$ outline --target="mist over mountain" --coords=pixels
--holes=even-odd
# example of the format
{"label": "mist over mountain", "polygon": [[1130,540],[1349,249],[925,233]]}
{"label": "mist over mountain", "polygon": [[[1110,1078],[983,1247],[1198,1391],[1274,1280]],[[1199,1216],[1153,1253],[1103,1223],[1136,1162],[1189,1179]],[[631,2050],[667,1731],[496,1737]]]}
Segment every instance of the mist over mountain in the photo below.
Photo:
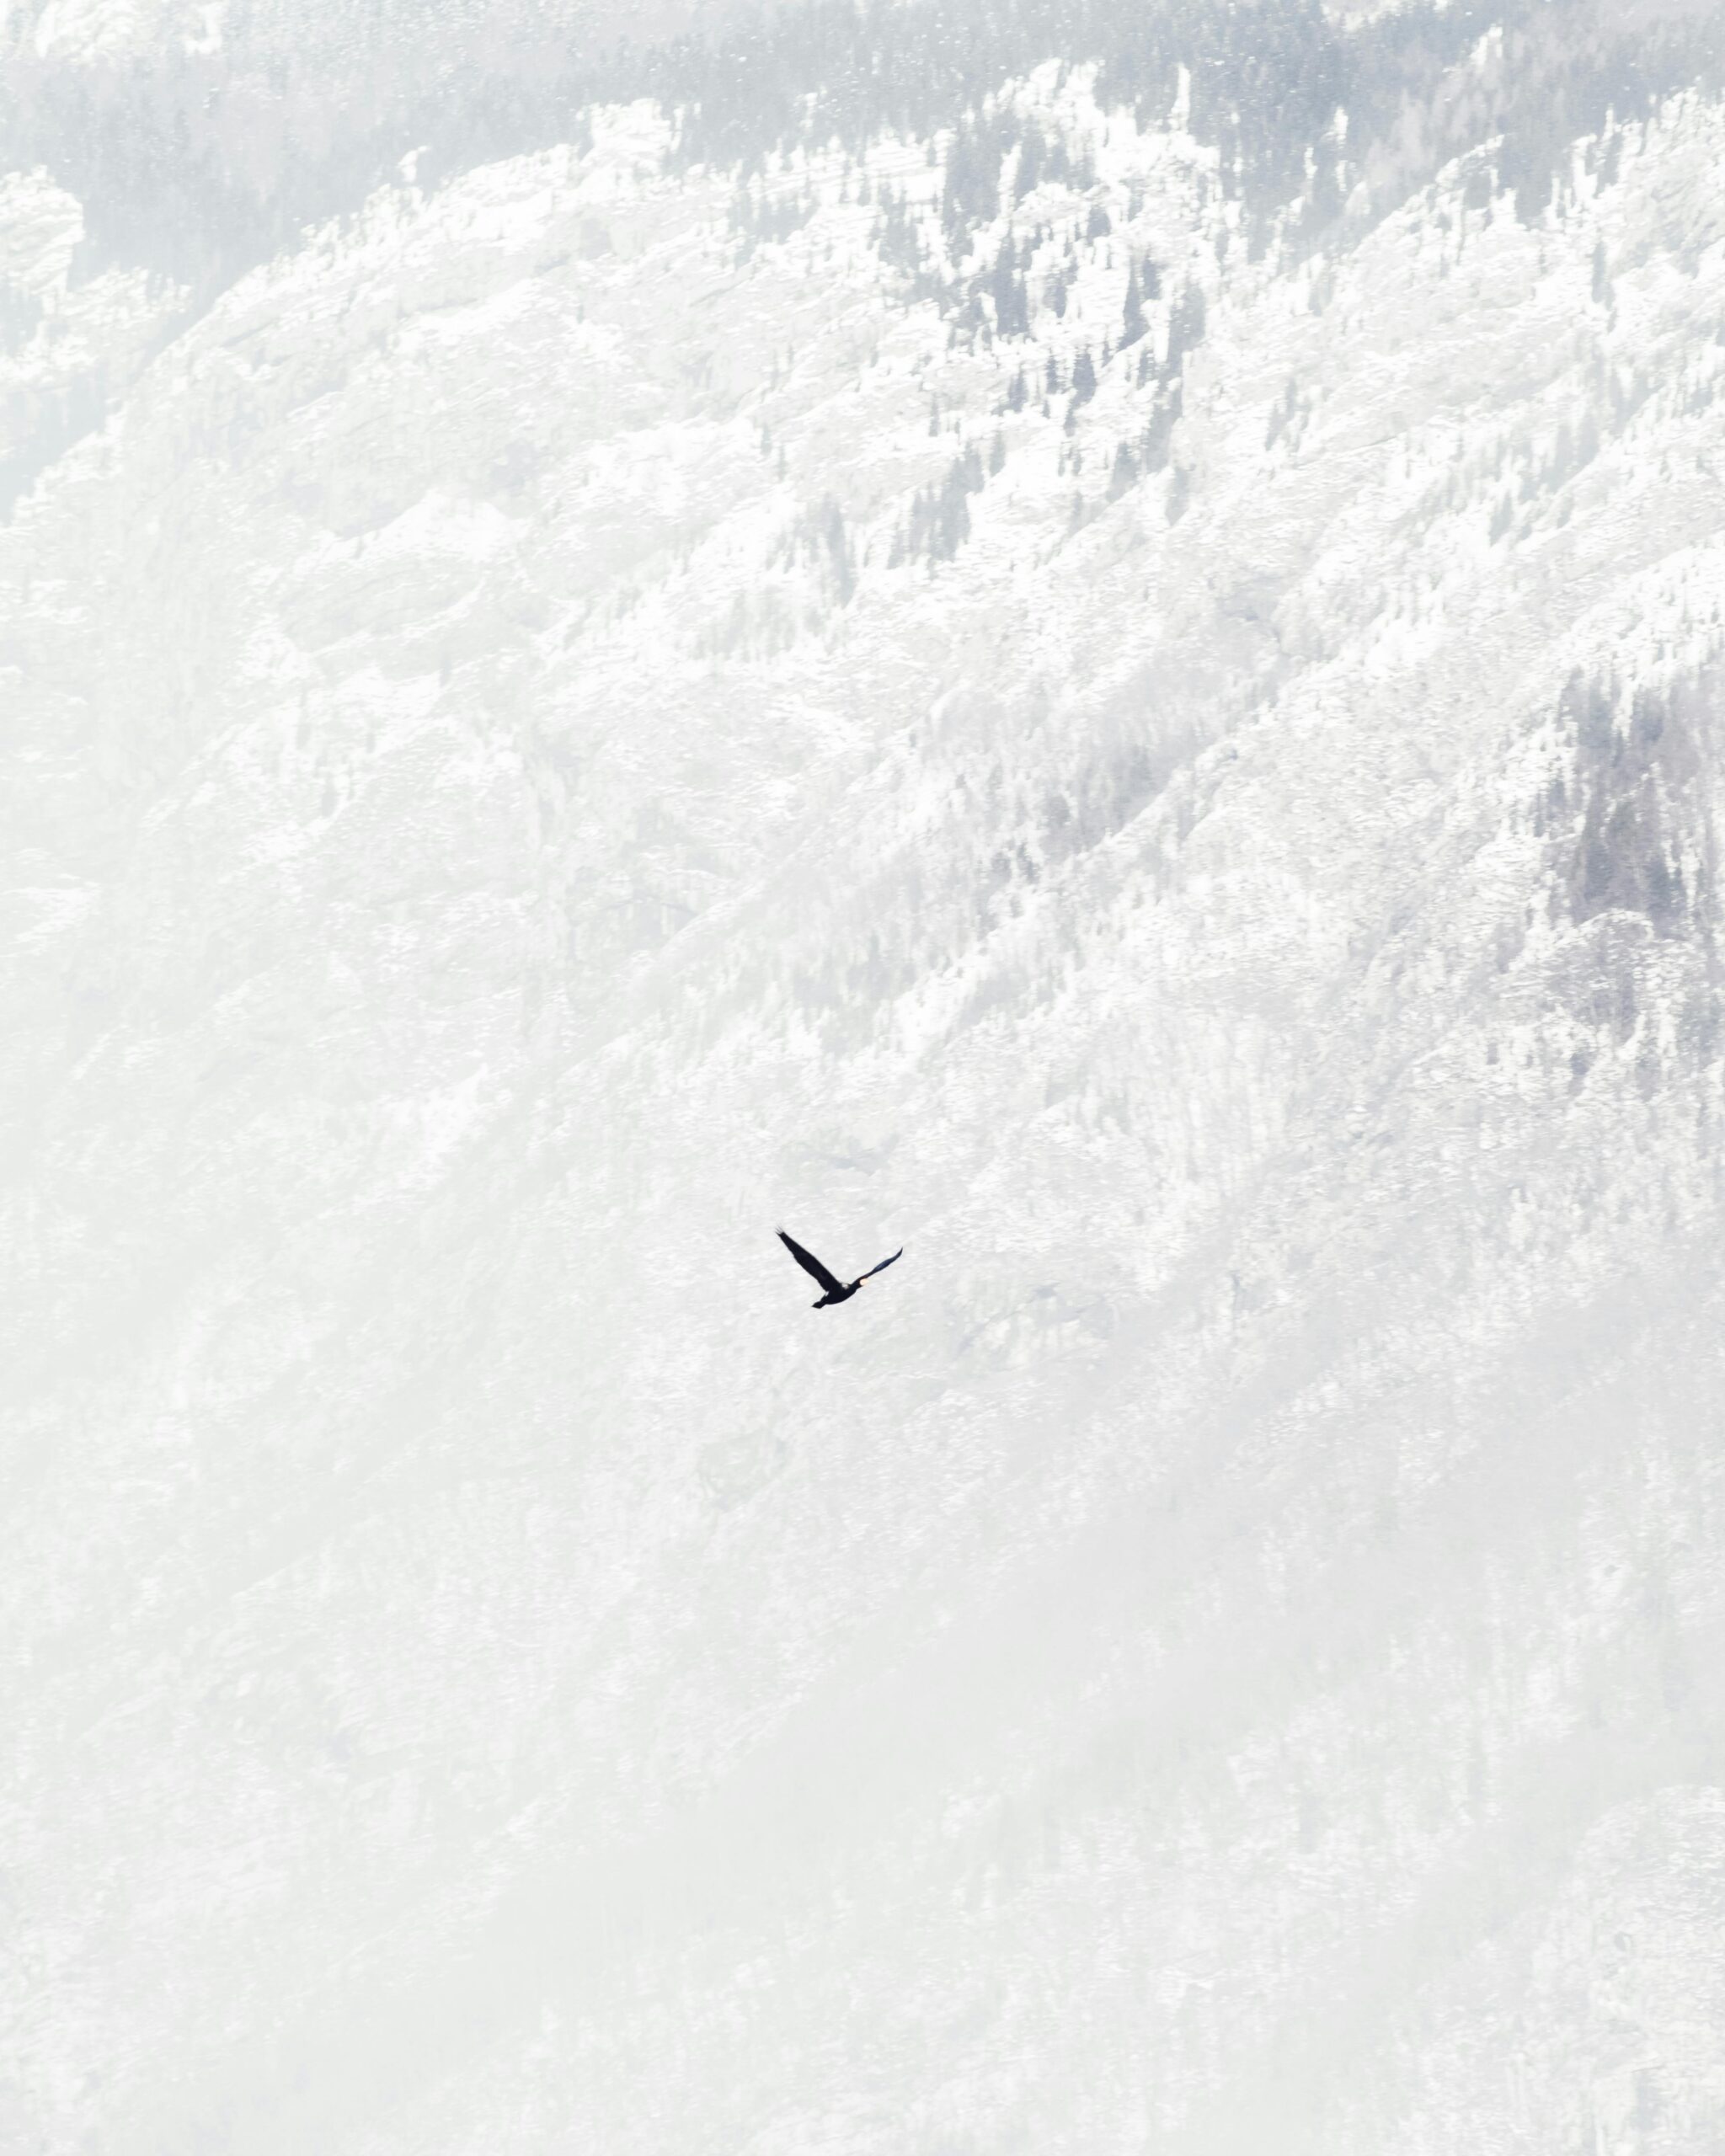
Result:
{"label": "mist over mountain", "polygon": [[[7,1736],[0,1754],[0,2143],[42,2152],[1131,2152],[1693,2156],[1725,2145],[1725,1495],[1719,843],[1725,792],[1725,88],[1715,6],[911,3],[615,17],[565,7],[17,3],[0,13],[0,792]],[[893,1269],[817,1315],[781,1226],[850,1278],[903,1243]]]}

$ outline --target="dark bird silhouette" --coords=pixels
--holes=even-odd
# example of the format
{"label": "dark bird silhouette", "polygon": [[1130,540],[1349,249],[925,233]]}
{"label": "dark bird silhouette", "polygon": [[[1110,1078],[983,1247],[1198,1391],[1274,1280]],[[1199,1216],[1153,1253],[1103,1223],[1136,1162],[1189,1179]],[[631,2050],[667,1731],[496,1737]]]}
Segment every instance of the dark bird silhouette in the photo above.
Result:
{"label": "dark bird silhouette", "polygon": [[779,1237],[795,1260],[824,1288],[824,1294],[812,1307],[818,1309],[845,1301],[856,1294],[865,1279],[885,1269],[902,1255],[902,1248],[856,1279],[845,1285],[820,1262],[781,1229]]}

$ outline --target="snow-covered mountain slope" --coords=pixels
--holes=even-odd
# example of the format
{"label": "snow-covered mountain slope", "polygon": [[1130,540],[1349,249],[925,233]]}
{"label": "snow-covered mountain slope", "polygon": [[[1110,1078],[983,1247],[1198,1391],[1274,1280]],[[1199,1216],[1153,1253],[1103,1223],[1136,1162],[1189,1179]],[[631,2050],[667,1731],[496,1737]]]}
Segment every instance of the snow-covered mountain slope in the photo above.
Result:
{"label": "snow-covered mountain slope", "polygon": [[[1047,68],[1009,92],[1044,147],[947,248],[959,141],[787,157],[750,178],[666,167],[667,121],[648,104],[596,115],[591,142],[393,189],[244,279],[131,372],[110,420],[37,476],[0,534],[0,691],[5,701],[8,1774],[3,1817],[7,2145],[42,2150],[1406,2151],[1725,2148],[1725,1713],[1717,845],[1725,695],[1725,110],[1694,93],[1580,143],[1550,209],[1525,223],[1476,154],[1343,250],[1252,252],[1214,147],[1097,106],[1087,71]],[[847,1272],[906,1244],[892,1273],[820,1318],[772,1234],[781,1223]]]}
{"label": "snow-covered mountain slope", "polygon": [[0,34],[27,58],[51,62],[157,64],[184,56],[202,57],[235,47],[247,58],[265,54],[330,66],[387,55],[402,72],[443,38],[485,43],[570,31],[601,42],[627,35],[638,40],[710,26],[727,12],[721,0],[654,0],[627,10],[612,0],[494,0],[483,8],[451,0],[351,0],[333,6],[323,0],[8,0],[0,9]]}

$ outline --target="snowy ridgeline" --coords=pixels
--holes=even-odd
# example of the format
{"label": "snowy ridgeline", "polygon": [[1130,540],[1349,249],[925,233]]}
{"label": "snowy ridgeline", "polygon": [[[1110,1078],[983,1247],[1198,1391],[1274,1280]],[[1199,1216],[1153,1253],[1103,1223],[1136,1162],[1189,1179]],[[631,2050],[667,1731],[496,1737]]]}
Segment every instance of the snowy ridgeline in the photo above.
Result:
{"label": "snowy ridgeline", "polygon": [[[579,141],[427,184],[415,170],[218,293],[113,261],[80,273],[81,201],[46,173],[3,183],[0,664],[5,766],[8,1770],[0,1812],[5,2143],[21,2149],[996,2151],[1697,2152],[1725,2148],[1725,1521],[1720,1439],[1718,830],[1725,700],[1725,110],[1693,92],[1574,142],[1542,207],[1517,206],[1489,142],[1326,246],[1300,195],[1258,215],[1181,100],[1153,124],[1053,64],[1011,81],[959,128],[690,164],[654,103],[590,113]],[[905,1259],[846,1307],[813,1315],[780,1225],[851,1276],[902,1242]],[[1344,206],[1368,178],[1338,122],[1311,171]],[[1457,93],[1504,63],[1487,36],[1464,60]]]}

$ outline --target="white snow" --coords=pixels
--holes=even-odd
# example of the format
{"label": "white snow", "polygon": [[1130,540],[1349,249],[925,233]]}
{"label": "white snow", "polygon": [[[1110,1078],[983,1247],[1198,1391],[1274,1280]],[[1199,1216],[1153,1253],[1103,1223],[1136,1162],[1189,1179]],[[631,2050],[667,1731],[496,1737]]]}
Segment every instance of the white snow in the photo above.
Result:
{"label": "white snow", "polygon": [[[771,176],[817,206],[787,238],[742,243],[729,176],[667,173],[650,108],[602,115],[594,142],[382,195],[149,345],[118,286],[81,334],[122,354],[101,426],[50,459],[0,531],[4,1149],[7,1769],[0,1804],[9,2142],[52,2149],[786,2151],[1699,2151],[1720,2146],[1725,1629],[1717,924],[1725,498],[1725,112],[1687,96],[1531,228],[1449,173],[1345,253],[1248,262],[1205,150],[1097,112],[1080,74],[1017,86],[1049,126],[1094,139],[1111,233],[1085,239],[1089,200],[1045,184],[1032,302],[1072,245],[1066,313],[969,350],[882,264],[836,152]],[[1207,301],[1163,467],[1109,483],[1162,394],[1116,338],[1130,257],[1162,264],[1150,349],[1190,282]],[[53,291],[77,211],[28,182],[0,201],[0,259]],[[974,445],[985,472],[952,559],[891,558],[914,503]],[[844,1310],[814,1315],[778,1225],[843,1267],[906,1255]],[[1043,377],[1089,348],[1101,378],[1073,422]],[[920,145],[885,141],[867,173],[934,191]],[[1616,688],[1606,722],[1578,714],[1575,673]],[[1669,699],[1657,745],[1633,732],[1647,691]],[[1658,911],[1650,846],[1685,895]]]}

